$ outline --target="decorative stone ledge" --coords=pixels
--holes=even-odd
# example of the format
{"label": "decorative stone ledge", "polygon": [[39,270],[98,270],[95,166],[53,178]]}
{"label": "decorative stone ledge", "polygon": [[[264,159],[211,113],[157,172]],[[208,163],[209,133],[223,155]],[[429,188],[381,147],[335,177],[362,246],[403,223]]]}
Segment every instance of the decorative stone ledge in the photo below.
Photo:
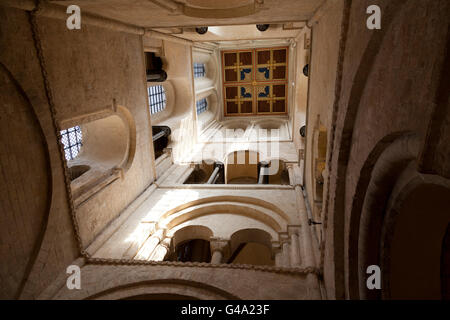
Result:
{"label": "decorative stone ledge", "polygon": [[283,274],[287,274],[295,276],[304,276],[310,274],[314,274],[319,277],[321,277],[321,273],[319,269],[315,267],[307,267],[301,268],[299,267],[291,268],[268,266],[241,264],[215,264],[200,262],[185,262],[163,261],[151,261],[137,260],[115,259],[93,258],[86,258],[86,264],[99,265],[141,265],[156,266],[179,267],[215,268],[224,269],[235,269],[259,271]]}

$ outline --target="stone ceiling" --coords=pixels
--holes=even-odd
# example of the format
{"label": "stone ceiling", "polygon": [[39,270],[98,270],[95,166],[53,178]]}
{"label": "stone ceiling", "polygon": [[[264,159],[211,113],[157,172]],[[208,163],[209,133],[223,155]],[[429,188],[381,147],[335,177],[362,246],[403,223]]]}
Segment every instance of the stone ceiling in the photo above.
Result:
{"label": "stone ceiling", "polygon": [[72,4],[80,6],[81,12],[85,11],[133,25],[149,28],[162,27],[178,27],[235,25],[265,23],[280,23],[294,21],[305,21],[311,18],[316,10],[326,1],[322,0],[247,0],[243,1],[223,0],[206,1],[202,0],[86,0],[74,0],[69,2],[60,0],[50,2],[66,6]]}

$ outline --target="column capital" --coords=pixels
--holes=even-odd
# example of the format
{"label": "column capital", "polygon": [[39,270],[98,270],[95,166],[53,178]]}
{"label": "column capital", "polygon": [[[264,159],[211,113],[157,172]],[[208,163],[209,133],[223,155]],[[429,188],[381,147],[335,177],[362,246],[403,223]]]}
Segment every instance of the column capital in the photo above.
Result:
{"label": "column capital", "polygon": [[289,162],[285,164],[287,169],[293,169],[294,167],[297,163],[291,162]]}
{"label": "column capital", "polygon": [[215,251],[219,251],[224,254],[225,254],[225,251],[229,250],[229,240],[225,239],[217,238],[211,238],[210,240],[210,244],[211,252],[214,253]]}

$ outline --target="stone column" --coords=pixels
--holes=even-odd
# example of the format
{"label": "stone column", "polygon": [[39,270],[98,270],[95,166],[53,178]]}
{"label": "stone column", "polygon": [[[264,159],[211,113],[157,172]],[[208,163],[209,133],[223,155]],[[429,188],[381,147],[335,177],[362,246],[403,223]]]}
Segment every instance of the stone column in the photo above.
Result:
{"label": "stone column", "polygon": [[220,175],[220,171],[223,171],[224,165],[223,163],[219,162],[215,162],[214,167],[214,169],[207,182],[205,183],[208,184],[215,184]]}
{"label": "stone column", "polygon": [[269,177],[268,173],[269,169],[269,163],[265,161],[260,161],[262,162],[258,163],[258,173],[259,171],[258,178],[258,184],[268,184],[269,182]]}
{"label": "stone column", "polygon": [[297,231],[292,231],[291,236],[291,252],[290,259],[292,268],[293,267],[299,267],[301,264],[300,252],[299,237],[297,233]]}
{"label": "stone column", "polygon": [[171,238],[164,238],[158,245],[154,251],[151,257],[151,260],[156,261],[163,261],[166,255],[170,248],[170,246]]}
{"label": "stone column", "polygon": [[288,240],[286,240],[282,242],[282,266],[285,267],[290,267],[290,246]]}
{"label": "stone column", "polygon": [[220,239],[211,239],[210,244],[212,256],[211,259],[211,264],[219,264],[221,263],[226,251],[229,250],[228,240]]}
{"label": "stone column", "polygon": [[283,255],[281,249],[280,251],[275,253],[275,265],[279,267],[283,267]]}
{"label": "stone column", "polygon": [[143,245],[134,258],[134,259],[141,260],[150,260],[151,257],[156,248],[161,241],[164,237],[165,231],[165,229],[158,229],[147,239]]}
{"label": "stone column", "polygon": [[[156,233],[155,231],[156,227],[156,223],[148,223],[142,224],[142,223],[138,226],[137,235],[129,247],[126,251],[122,256],[122,259],[139,259],[148,260],[144,257],[136,258],[136,257],[143,249],[151,236]],[[153,250],[155,246],[159,243],[160,239],[158,237],[158,241],[151,250]],[[164,229],[160,231],[164,234]]]}
{"label": "stone column", "polygon": [[214,179],[215,179],[219,172],[220,168],[216,166],[214,170],[210,176],[207,182],[205,183],[208,184],[213,184]]}
{"label": "stone column", "polygon": [[296,183],[296,181],[294,169],[294,165],[291,163],[287,163],[286,166],[288,170],[289,180],[289,184],[291,185],[295,185]]}
{"label": "stone column", "polygon": [[[300,232],[300,238],[302,243],[303,251],[303,256],[302,254],[303,262],[302,267],[306,268],[311,267],[317,268],[317,266],[315,257],[313,241],[310,227],[308,223],[308,219],[307,210],[305,204],[305,198],[304,200],[302,189],[300,185],[296,184],[294,185],[297,201],[297,205],[299,212],[300,223],[301,227]],[[321,294],[319,284],[319,280],[316,274],[308,273],[306,277],[308,288],[308,297],[311,299],[321,299]]]}
{"label": "stone column", "polygon": [[280,243],[275,242],[277,243],[272,243],[272,256],[274,257],[275,261],[275,266],[279,267],[283,267],[283,256]]}

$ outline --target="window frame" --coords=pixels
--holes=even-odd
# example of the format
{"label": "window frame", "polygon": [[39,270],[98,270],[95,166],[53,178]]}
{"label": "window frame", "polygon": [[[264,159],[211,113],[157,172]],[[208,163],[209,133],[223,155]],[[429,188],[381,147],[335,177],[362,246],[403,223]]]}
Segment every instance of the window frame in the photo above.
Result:
{"label": "window frame", "polygon": [[207,98],[203,98],[201,99],[196,101],[196,109],[197,115],[201,114],[207,111],[208,109],[208,102]]}
{"label": "window frame", "polygon": [[165,110],[167,105],[167,99],[166,92],[163,85],[155,85],[151,86],[147,86],[147,90],[148,100],[150,112],[153,115],[161,112]]}
{"label": "window frame", "polygon": [[[82,138],[83,134],[82,133],[81,126],[77,125],[60,131],[61,138],[60,140],[64,147],[64,154],[67,161],[73,160],[79,155],[82,145],[83,147]],[[67,139],[67,143],[63,143],[65,139]],[[77,150],[75,154],[73,150]],[[69,152],[66,151],[69,150]]]}
{"label": "window frame", "polygon": [[199,78],[205,77],[206,75],[206,68],[204,63],[194,63],[193,68],[194,75],[194,79]]}

